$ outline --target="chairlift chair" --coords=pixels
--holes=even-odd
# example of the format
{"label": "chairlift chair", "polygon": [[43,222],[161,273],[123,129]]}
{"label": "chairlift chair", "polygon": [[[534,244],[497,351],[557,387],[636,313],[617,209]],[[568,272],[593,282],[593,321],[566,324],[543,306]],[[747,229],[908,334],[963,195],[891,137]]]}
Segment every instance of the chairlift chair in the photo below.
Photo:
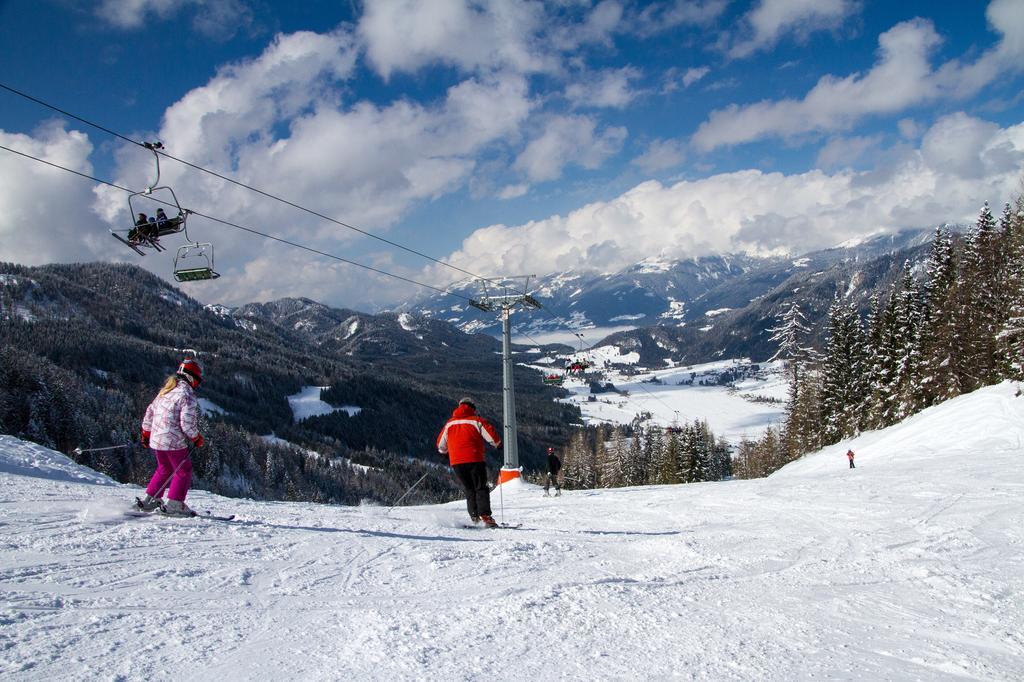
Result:
{"label": "chairlift chair", "polygon": [[[160,243],[158,238],[185,231],[188,211],[182,208],[172,188],[165,186],[159,186],[160,168],[158,149],[163,149],[160,142],[148,143],[143,145],[154,154],[157,172],[155,181],[143,190],[129,195],[128,204],[132,226],[126,229],[110,229],[112,235],[140,255],[146,255],[142,248],[151,248],[161,252],[166,249]],[[136,216],[140,215],[141,201],[145,197],[151,202],[167,206],[172,214],[176,214],[161,221],[139,224],[135,224]],[[155,192],[159,192],[159,199],[153,196]]]}
{"label": "chairlift chair", "polygon": [[190,282],[217,279],[220,275],[214,269],[214,249],[212,243],[190,243],[179,248],[174,258],[174,277],[179,282]]}

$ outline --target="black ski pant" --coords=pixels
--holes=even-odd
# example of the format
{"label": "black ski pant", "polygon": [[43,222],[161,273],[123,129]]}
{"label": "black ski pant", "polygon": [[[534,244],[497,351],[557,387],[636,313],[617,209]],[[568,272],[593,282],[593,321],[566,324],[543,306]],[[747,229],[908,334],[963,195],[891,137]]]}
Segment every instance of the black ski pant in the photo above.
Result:
{"label": "black ski pant", "polygon": [[453,467],[457,476],[464,487],[466,493],[468,514],[473,517],[486,516],[491,516],[491,510],[487,471],[485,462],[476,462],[454,465]]}
{"label": "black ski pant", "polygon": [[849,468],[855,468],[855,465],[853,460],[850,460],[849,464]]}
{"label": "black ski pant", "polygon": [[547,477],[544,487],[545,492],[548,491],[550,486],[552,485],[555,487],[556,491],[560,492],[560,487],[558,481],[557,482],[558,471],[553,472],[549,471]]}

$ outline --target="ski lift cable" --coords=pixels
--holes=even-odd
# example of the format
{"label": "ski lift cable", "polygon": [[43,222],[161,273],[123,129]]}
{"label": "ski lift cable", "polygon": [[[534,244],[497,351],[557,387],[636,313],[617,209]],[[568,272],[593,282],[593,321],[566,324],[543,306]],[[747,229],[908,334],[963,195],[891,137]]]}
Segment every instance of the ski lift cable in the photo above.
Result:
{"label": "ski lift cable", "polygon": [[[143,148],[192,168],[254,192],[389,245],[461,273],[475,279],[490,282],[498,281],[477,274],[396,242],[364,230],[258,188],[172,155],[160,148],[131,138],[119,132],[90,120],[1,82],[0,88],[49,109],[129,143]],[[582,338],[565,318],[545,308],[541,308],[545,314],[564,328]],[[452,284],[447,291],[424,285],[432,289],[467,300],[472,299],[450,292]],[[268,238],[277,239],[261,233],[255,232]],[[590,350],[592,344],[581,350]],[[239,229],[245,229],[235,225],[230,225]],[[294,246],[299,245],[281,240]],[[212,220],[211,216],[202,216]],[[363,268],[362,264],[353,263]]]}
{"label": "ski lift cable", "polygon": [[[295,242],[278,237],[196,211],[190,211],[194,215],[274,241],[278,242],[389,277],[467,301],[473,301],[469,297],[409,278],[382,270]],[[46,160],[0,144],[0,148],[8,152],[113,188],[132,194],[134,190]],[[636,386],[670,410],[673,408],[638,382]],[[563,323],[568,331],[572,329],[565,320],[548,313],[554,319]],[[530,340],[537,345],[541,345],[531,338]],[[161,200],[159,203],[170,204]],[[583,336],[574,331],[579,336]]]}
{"label": "ski lift cable", "polygon": [[[197,211],[189,210],[192,215],[200,217],[277,242],[281,243],[373,272],[467,301],[473,300],[457,293],[341,257],[331,253],[247,227]],[[97,183],[106,185],[128,193],[133,193],[134,190],[117,184],[46,160],[0,144],[0,149],[79,176]],[[169,202],[155,200],[169,206]]]}
{"label": "ski lift cable", "polygon": [[0,88],[64,115],[103,132],[130,143],[147,149],[182,164],[297,209],[358,233],[474,278],[489,281],[494,281],[422,252],[331,217],[271,193],[170,154],[163,150],[154,148],[118,132],[89,120],[0,82]]}
{"label": "ski lift cable", "polygon": [[[474,279],[493,283],[498,280],[482,276],[393,241],[333,218],[301,205],[175,156],[144,142],[140,142],[112,129],[80,116],[4,83],[0,82],[0,88],[63,115],[129,143],[143,148],[192,168],[267,197],[389,245],[433,262],[442,266],[462,273]],[[563,316],[556,315],[546,308],[542,308],[545,314],[571,332],[573,328]],[[468,297],[453,294],[450,290],[454,283],[443,293],[471,301]]]}

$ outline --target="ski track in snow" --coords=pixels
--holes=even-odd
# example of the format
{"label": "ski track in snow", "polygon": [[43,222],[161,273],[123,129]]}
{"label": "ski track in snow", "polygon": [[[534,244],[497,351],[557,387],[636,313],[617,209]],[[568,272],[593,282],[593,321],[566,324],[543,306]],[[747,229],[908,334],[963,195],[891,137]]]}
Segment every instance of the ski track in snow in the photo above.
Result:
{"label": "ski track in snow", "polygon": [[[1005,384],[935,407],[898,426],[825,449],[761,480],[566,493],[547,499],[534,487],[519,483],[491,496],[496,514],[525,525],[514,530],[465,529],[462,503],[392,510],[233,500],[195,491],[189,498],[195,507],[238,513],[238,522],[121,517],[137,487],[104,484],[55,452],[0,435],[0,675],[7,679],[398,679],[508,680],[701,678],[718,680],[867,679],[1022,679],[1024,673],[1024,472],[1020,465],[1024,402]],[[859,468],[849,470],[843,453],[852,445]]]}

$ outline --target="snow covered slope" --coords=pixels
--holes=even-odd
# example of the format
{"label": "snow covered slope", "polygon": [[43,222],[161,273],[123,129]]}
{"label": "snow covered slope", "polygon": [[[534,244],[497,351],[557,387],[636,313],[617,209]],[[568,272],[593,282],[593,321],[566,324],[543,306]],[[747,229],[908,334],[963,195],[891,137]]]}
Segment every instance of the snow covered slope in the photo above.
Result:
{"label": "snow covered slope", "polygon": [[[1024,470],[1021,466],[1024,402],[1005,384],[950,401],[886,431],[871,433],[795,462],[766,480],[577,492],[550,499],[523,483],[493,495],[495,508],[524,526],[517,530],[463,529],[460,504],[385,510],[230,500],[196,492],[195,506],[239,513],[238,522],[119,517],[118,508],[138,490],[92,478],[75,481],[75,466],[34,445],[0,437],[0,675],[5,679],[436,679],[469,680],[642,679],[1022,679],[1024,673]],[[855,448],[859,468],[849,470],[843,452]],[[35,458],[46,468],[38,476],[25,464]]]}

